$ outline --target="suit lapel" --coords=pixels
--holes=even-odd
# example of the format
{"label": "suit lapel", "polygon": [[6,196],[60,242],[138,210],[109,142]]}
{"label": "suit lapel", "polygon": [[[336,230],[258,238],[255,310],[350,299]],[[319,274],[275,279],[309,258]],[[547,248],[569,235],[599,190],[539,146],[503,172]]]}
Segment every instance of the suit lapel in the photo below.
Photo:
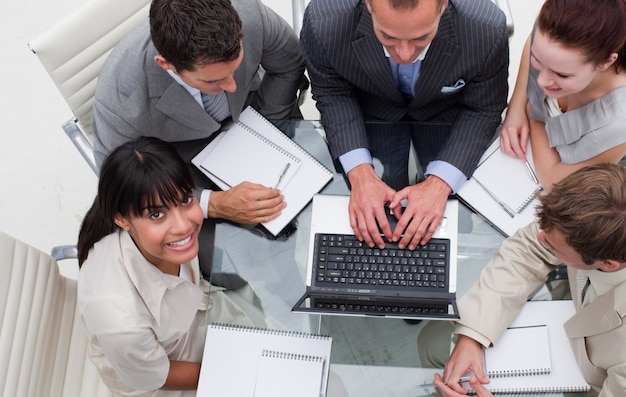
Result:
{"label": "suit lapel", "polygon": [[596,335],[613,330],[621,325],[626,314],[626,282],[600,296],[584,307],[579,307],[581,297],[572,295],[576,300],[576,304],[579,309],[575,315],[563,325],[569,338],[585,337]]}
{"label": "suit lapel", "polygon": [[404,103],[404,98],[397,88],[391,71],[389,62],[383,53],[383,47],[376,37],[373,33],[373,29],[371,15],[362,1],[361,4],[361,11],[358,25],[357,26],[355,38],[352,43],[353,49],[360,65],[371,81],[386,96],[395,102]]}
{"label": "suit lapel", "polygon": [[155,107],[165,115],[175,120],[179,123],[194,130],[215,131],[220,128],[220,124],[213,120],[199,104],[194,99],[191,95],[154,61],[154,56],[158,53],[151,43],[145,61],[145,67],[147,71],[148,89],[151,100],[155,100]]}
{"label": "suit lapel", "polygon": [[[450,77],[445,74],[449,68],[443,67],[443,65],[455,64],[460,52],[453,20],[453,11],[451,3],[442,15],[437,34],[431,45],[425,58],[422,62],[420,76],[418,80],[414,99],[411,103],[411,107],[417,107],[422,106],[429,102],[439,94],[443,85],[448,84],[446,79]],[[428,78],[423,78],[423,76],[428,76]]]}

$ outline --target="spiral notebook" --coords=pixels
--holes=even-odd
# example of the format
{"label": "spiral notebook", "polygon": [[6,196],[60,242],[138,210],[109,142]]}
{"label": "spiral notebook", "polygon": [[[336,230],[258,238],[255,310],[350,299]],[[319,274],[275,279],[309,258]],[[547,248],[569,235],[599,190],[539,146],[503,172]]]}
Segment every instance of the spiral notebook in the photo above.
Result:
{"label": "spiral notebook", "polygon": [[495,140],[485,152],[472,176],[457,192],[458,198],[484,218],[506,236],[512,235],[520,228],[535,220],[534,210],[539,201],[534,196],[543,189],[536,181],[530,144],[527,149],[527,156],[528,162],[509,156],[500,150],[499,141]]}
{"label": "spiral notebook", "polygon": [[[563,328],[563,324],[576,312],[572,300],[561,300],[557,301],[531,301],[526,303],[521,311],[509,327],[526,327],[546,324],[548,334],[551,369],[550,373],[510,376],[490,377],[490,383],[484,386],[493,393],[527,393],[548,392],[552,393],[571,392],[584,392],[590,389],[578,366],[568,338]],[[510,351],[510,360],[516,360],[519,356],[519,350],[524,348],[533,349],[530,345],[516,347]],[[465,385],[471,393],[469,386]]]}
{"label": "spiral notebook", "polygon": [[286,226],[333,177],[331,171],[251,107],[247,107],[241,114],[238,121],[227,130],[223,131],[192,159],[193,164],[224,191],[244,181],[254,182],[268,187],[280,189],[288,205],[277,218],[262,225],[275,236]]}
{"label": "spiral notebook", "polygon": [[[329,372],[332,338],[328,336],[289,331],[246,327],[221,324],[210,324],[207,329],[205,345],[197,393],[198,396],[219,396],[256,397],[270,396],[275,397],[309,396],[316,397],[325,397]],[[297,393],[292,393],[296,387]]]}
{"label": "spiral notebook", "polygon": [[320,397],[321,393],[321,389],[320,380],[323,376],[325,368],[325,361],[322,357],[268,350],[263,350],[259,362],[254,391],[254,397],[276,397],[280,396],[291,397],[295,396],[302,397]]}
{"label": "spiral notebook", "polygon": [[494,346],[485,350],[485,364],[488,377],[500,377],[541,374],[546,374],[551,372],[551,363],[549,346],[548,327],[545,325],[528,325],[530,326],[509,327],[497,341]]}

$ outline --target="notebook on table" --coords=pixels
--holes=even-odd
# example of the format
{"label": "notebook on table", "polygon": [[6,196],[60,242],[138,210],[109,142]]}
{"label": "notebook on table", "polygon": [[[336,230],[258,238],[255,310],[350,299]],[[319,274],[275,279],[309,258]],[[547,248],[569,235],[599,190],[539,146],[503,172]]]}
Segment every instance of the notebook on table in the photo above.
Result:
{"label": "notebook on table", "polygon": [[221,324],[210,324],[207,328],[206,339],[197,393],[198,396],[279,397],[323,397],[326,393],[330,364],[332,338],[328,336],[281,330],[255,328]]}
{"label": "notebook on table", "polygon": [[[512,376],[490,376],[490,383],[484,386],[493,393],[579,392],[584,392],[590,389],[578,366],[568,338],[562,325],[576,312],[572,300],[559,300],[557,301],[531,301],[526,303],[521,311],[509,326],[515,328],[542,325],[547,326],[550,361],[550,371],[542,373],[519,374]],[[515,360],[522,354],[527,354],[519,352],[525,347],[519,346],[510,350],[509,360]],[[534,366],[539,365],[543,355],[538,353]],[[465,384],[468,391],[472,390]],[[536,348],[525,345],[530,349]],[[494,346],[500,342],[496,341]]]}
{"label": "notebook on table", "polygon": [[509,236],[535,220],[535,208],[539,202],[534,195],[541,191],[541,187],[537,182],[529,143],[527,153],[528,162],[509,156],[500,150],[499,141],[495,140],[484,153],[474,173],[457,192],[457,197],[475,212],[480,215],[504,235]]}
{"label": "notebook on table", "polygon": [[250,106],[241,113],[238,121],[227,130],[223,131],[192,159],[192,163],[221,189],[226,190],[245,181],[257,183],[267,187],[280,189],[288,205],[277,218],[262,225],[275,236],[309,203],[313,195],[321,190],[333,177],[332,172]]}
{"label": "notebook on table", "polygon": [[[459,319],[456,302],[458,200],[448,200],[443,220],[428,245],[412,251],[395,249],[392,243],[386,243],[386,250],[370,249],[357,241],[350,226],[348,212],[349,196],[316,194],[313,198],[311,224],[307,265],[306,291],[291,310],[297,312],[342,315],[392,317],[418,319]],[[394,215],[388,214],[391,221],[395,220]]]}
{"label": "notebook on table", "polygon": [[508,328],[492,347],[485,350],[485,366],[488,377],[501,377],[542,374],[549,374],[552,368],[550,354],[548,328],[546,324],[535,324]]}

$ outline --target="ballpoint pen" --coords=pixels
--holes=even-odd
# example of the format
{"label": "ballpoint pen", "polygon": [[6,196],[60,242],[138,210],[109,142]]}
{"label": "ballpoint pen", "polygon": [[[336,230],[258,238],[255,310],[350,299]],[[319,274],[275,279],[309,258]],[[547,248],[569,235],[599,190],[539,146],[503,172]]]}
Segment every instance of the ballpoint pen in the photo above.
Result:
{"label": "ballpoint pen", "polygon": [[[435,383],[425,383],[417,386],[419,388],[435,387],[436,386]],[[471,376],[463,376],[459,379],[458,383],[462,383],[469,382]],[[447,382],[446,383],[447,385]]]}
{"label": "ballpoint pen", "polygon": [[274,189],[275,189],[279,186],[287,172],[291,164],[292,163],[286,163],[280,175],[279,176],[278,181],[275,186]]}
{"label": "ballpoint pen", "polygon": [[540,185],[537,177],[529,162],[526,160],[525,159],[525,164],[527,168],[529,174],[532,179],[538,186]]}
{"label": "ballpoint pen", "polygon": [[498,204],[499,204],[502,209],[512,218],[514,218],[516,213],[515,212],[515,211],[502,201],[494,194],[484,185],[476,178],[473,178],[478,184],[481,188],[483,188],[488,195]]}

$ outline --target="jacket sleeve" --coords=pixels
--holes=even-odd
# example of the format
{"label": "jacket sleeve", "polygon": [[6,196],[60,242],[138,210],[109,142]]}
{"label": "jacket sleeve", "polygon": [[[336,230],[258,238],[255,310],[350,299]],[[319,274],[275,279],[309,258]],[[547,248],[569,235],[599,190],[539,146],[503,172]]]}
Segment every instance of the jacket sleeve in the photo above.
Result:
{"label": "jacket sleeve", "polygon": [[272,10],[259,1],[258,5],[260,12],[263,34],[263,48],[261,58],[262,80],[252,104],[261,114],[270,119],[284,119],[289,117],[297,102],[297,94],[304,77],[305,66],[297,35],[287,22]]}
{"label": "jacket sleeve", "polygon": [[[480,273],[479,279],[459,301],[459,308],[460,316],[455,333],[463,333],[463,328],[467,328],[484,336],[493,345],[511,322],[517,315],[531,294],[546,281],[549,273],[560,265],[560,261],[546,248],[537,239],[539,228],[538,223],[534,222],[504,241],[500,249]],[[471,333],[464,333],[471,337]]]}

